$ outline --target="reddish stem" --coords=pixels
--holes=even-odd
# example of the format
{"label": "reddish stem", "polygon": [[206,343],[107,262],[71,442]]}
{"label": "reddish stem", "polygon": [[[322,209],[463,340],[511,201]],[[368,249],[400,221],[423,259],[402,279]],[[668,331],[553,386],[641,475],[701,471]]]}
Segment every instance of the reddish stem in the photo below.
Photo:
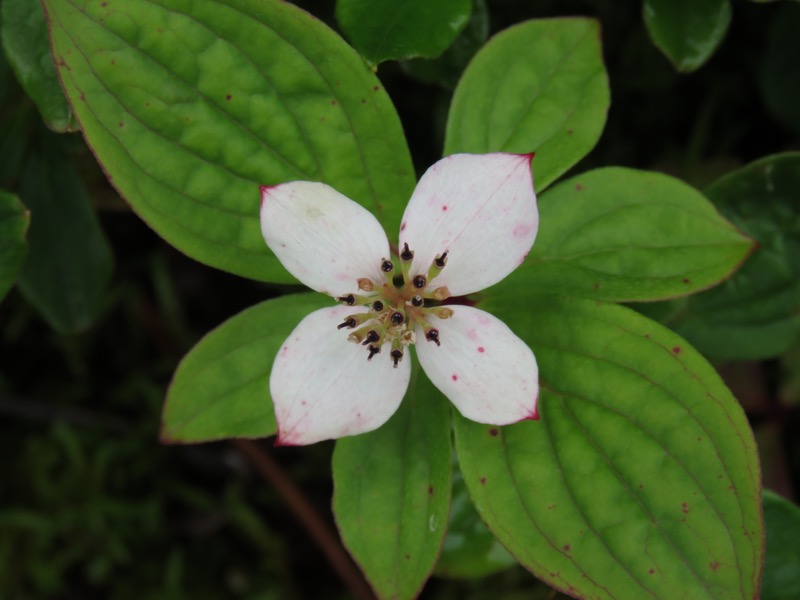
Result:
{"label": "reddish stem", "polygon": [[253,441],[244,439],[235,439],[233,444],[253,465],[266,480],[271,483],[298,520],[323,553],[331,566],[336,572],[353,597],[359,600],[375,600],[374,594],[358,569],[349,557],[332,528],[317,512],[302,492],[282,469],[278,463],[268,452]]}

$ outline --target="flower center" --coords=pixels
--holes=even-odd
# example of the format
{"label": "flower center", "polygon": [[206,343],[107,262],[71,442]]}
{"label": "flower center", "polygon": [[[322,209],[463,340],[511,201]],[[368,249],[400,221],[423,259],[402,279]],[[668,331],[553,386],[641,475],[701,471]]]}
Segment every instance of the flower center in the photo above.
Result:
{"label": "flower center", "polygon": [[337,328],[353,330],[349,335],[348,339],[365,347],[368,352],[368,361],[380,352],[385,344],[391,344],[390,357],[396,369],[402,359],[405,346],[415,343],[415,327],[419,326],[427,341],[440,345],[439,332],[430,322],[431,317],[442,319],[452,316],[453,310],[445,306],[439,306],[439,302],[451,297],[447,287],[431,285],[447,263],[447,250],[437,255],[425,274],[409,273],[414,255],[406,243],[400,253],[400,273],[396,275],[394,262],[385,258],[381,259],[381,270],[385,275],[383,281],[375,281],[369,278],[361,278],[357,281],[359,292],[339,297],[339,301],[350,306],[367,306],[369,311],[347,316]]}

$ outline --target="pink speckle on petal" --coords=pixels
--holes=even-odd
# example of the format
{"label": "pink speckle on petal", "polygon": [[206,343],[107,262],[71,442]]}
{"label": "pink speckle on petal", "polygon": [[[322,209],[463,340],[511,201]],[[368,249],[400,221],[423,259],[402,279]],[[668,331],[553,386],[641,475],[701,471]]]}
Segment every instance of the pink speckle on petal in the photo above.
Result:
{"label": "pink speckle on petal", "polygon": [[445,212],[448,210],[448,206],[446,205],[442,205],[442,211]]}
{"label": "pink speckle on petal", "polygon": [[470,329],[467,333],[468,338],[471,340],[475,341],[479,338],[475,329]]}
{"label": "pink speckle on petal", "polygon": [[401,224],[400,231],[404,231],[406,227],[406,223],[404,222]]}
{"label": "pink speckle on petal", "polygon": [[485,348],[481,346],[480,345],[477,349],[477,350],[479,353],[483,353],[485,352]]}
{"label": "pink speckle on petal", "polygon": [[518,238],[525,237],[529,235],[531,231],[531,227],[527,225],[517,225],[513,230],[512,235]]}
{"label": "pink speckle on petal", "polygon": [[457,374],[453,374],[451,378],[452,378],[453,381],[457,381],[458,379],[458,378]]}

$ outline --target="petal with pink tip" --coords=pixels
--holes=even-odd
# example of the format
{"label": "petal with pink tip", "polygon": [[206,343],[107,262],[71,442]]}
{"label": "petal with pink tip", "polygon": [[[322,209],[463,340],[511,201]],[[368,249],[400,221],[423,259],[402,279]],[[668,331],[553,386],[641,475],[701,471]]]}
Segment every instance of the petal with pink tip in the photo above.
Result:
{"label": "petal with pink tip", "polygon": [[335,297],[358,291],[357,279],[370,278],[383,282],[383,275],[380,269],[381,259],[390,257],[388,241],[381,225],[368,210],[323,183],[298,181],[261,188],[261,228],[266,243],[287,270],[304,284],[315,290]]}
{"label": "petal with pink tip", "polygon": [[276,357],[270,377],[270,387],[278,425],[277,445],[305,445],[324,440],[359,434],[374,430],[386,422],[397,409],[407,389],[410,375],[410,356],[406,356],[395,369],[388,352],[389,345],[384,346],[383,351],[368,361],[369,352],[366,348],[348,340],[348,329],[338,330],[337,326],[349,315],[366,310],[361,307],[337,306],[315,311],[303,319],[283,344]]}
{"label": "petal with pink tip", "polygon": [[429,323],[439,330],[440,346],[425,340],[423,331],[417,326],[417,352],[421,365],[432,382],[457,408],[463,416],[477,422],[499,425],[504,425],[527,419],[537,419],[538,383],[538,367],[531,349],[501,321],[487,312],[467,306],[452,305],[453,315],[447,319],[432,318]]}
{"label": "petal with pink tip", "polygon": [[406,242],[415,254],[412,265],[412,275],[424,274],[438,254],[448,250],[447,265],[433,283],[434,287],[446,286],[454,296],[468,294],[485,288],[505,278],[524,260],[534,241],[538,228],[538,213],[530,166],[532,155],[495,153],[483,155],[455,154],[438,161],[422,177],[414,192],[403,217],[399,239],[401,249]]}

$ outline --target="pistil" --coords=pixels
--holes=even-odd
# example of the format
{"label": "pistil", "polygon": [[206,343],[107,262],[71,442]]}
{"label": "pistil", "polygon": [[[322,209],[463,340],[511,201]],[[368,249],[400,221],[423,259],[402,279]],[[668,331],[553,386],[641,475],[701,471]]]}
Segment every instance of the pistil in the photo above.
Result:
{"label": "pistil", "polygon": [[[421,327],[426,340],[440,346],[439,330],[429,322],[430,317],[445,319],[452,316],[453,309],[437,304],[451,296],[446,286],[431,288],[431,283],[447,264],[448,251],[444,251],[433,260],[426,273],[412,275],[410,271],[414,253],[405,243],[399,255],[401,276],[395,273],[395,262],[385,258],[381,259],[380,267],[385,276],[385,281],[381,283],[369,278],[358,278],[357,287],[365,294],[346,294],[336,299],[348,306],[365,306],[368,311],[347,316],[342,323],[338,325],[338,329],[355,329],[348,336],[348,340],[366,347],[369,361],[379,353],[386,342],[391,344],[390,357],[396,369],[404,357],[404,346],[414,343],[414,327]],[[430,300],[434,306],[426,306]]]}

